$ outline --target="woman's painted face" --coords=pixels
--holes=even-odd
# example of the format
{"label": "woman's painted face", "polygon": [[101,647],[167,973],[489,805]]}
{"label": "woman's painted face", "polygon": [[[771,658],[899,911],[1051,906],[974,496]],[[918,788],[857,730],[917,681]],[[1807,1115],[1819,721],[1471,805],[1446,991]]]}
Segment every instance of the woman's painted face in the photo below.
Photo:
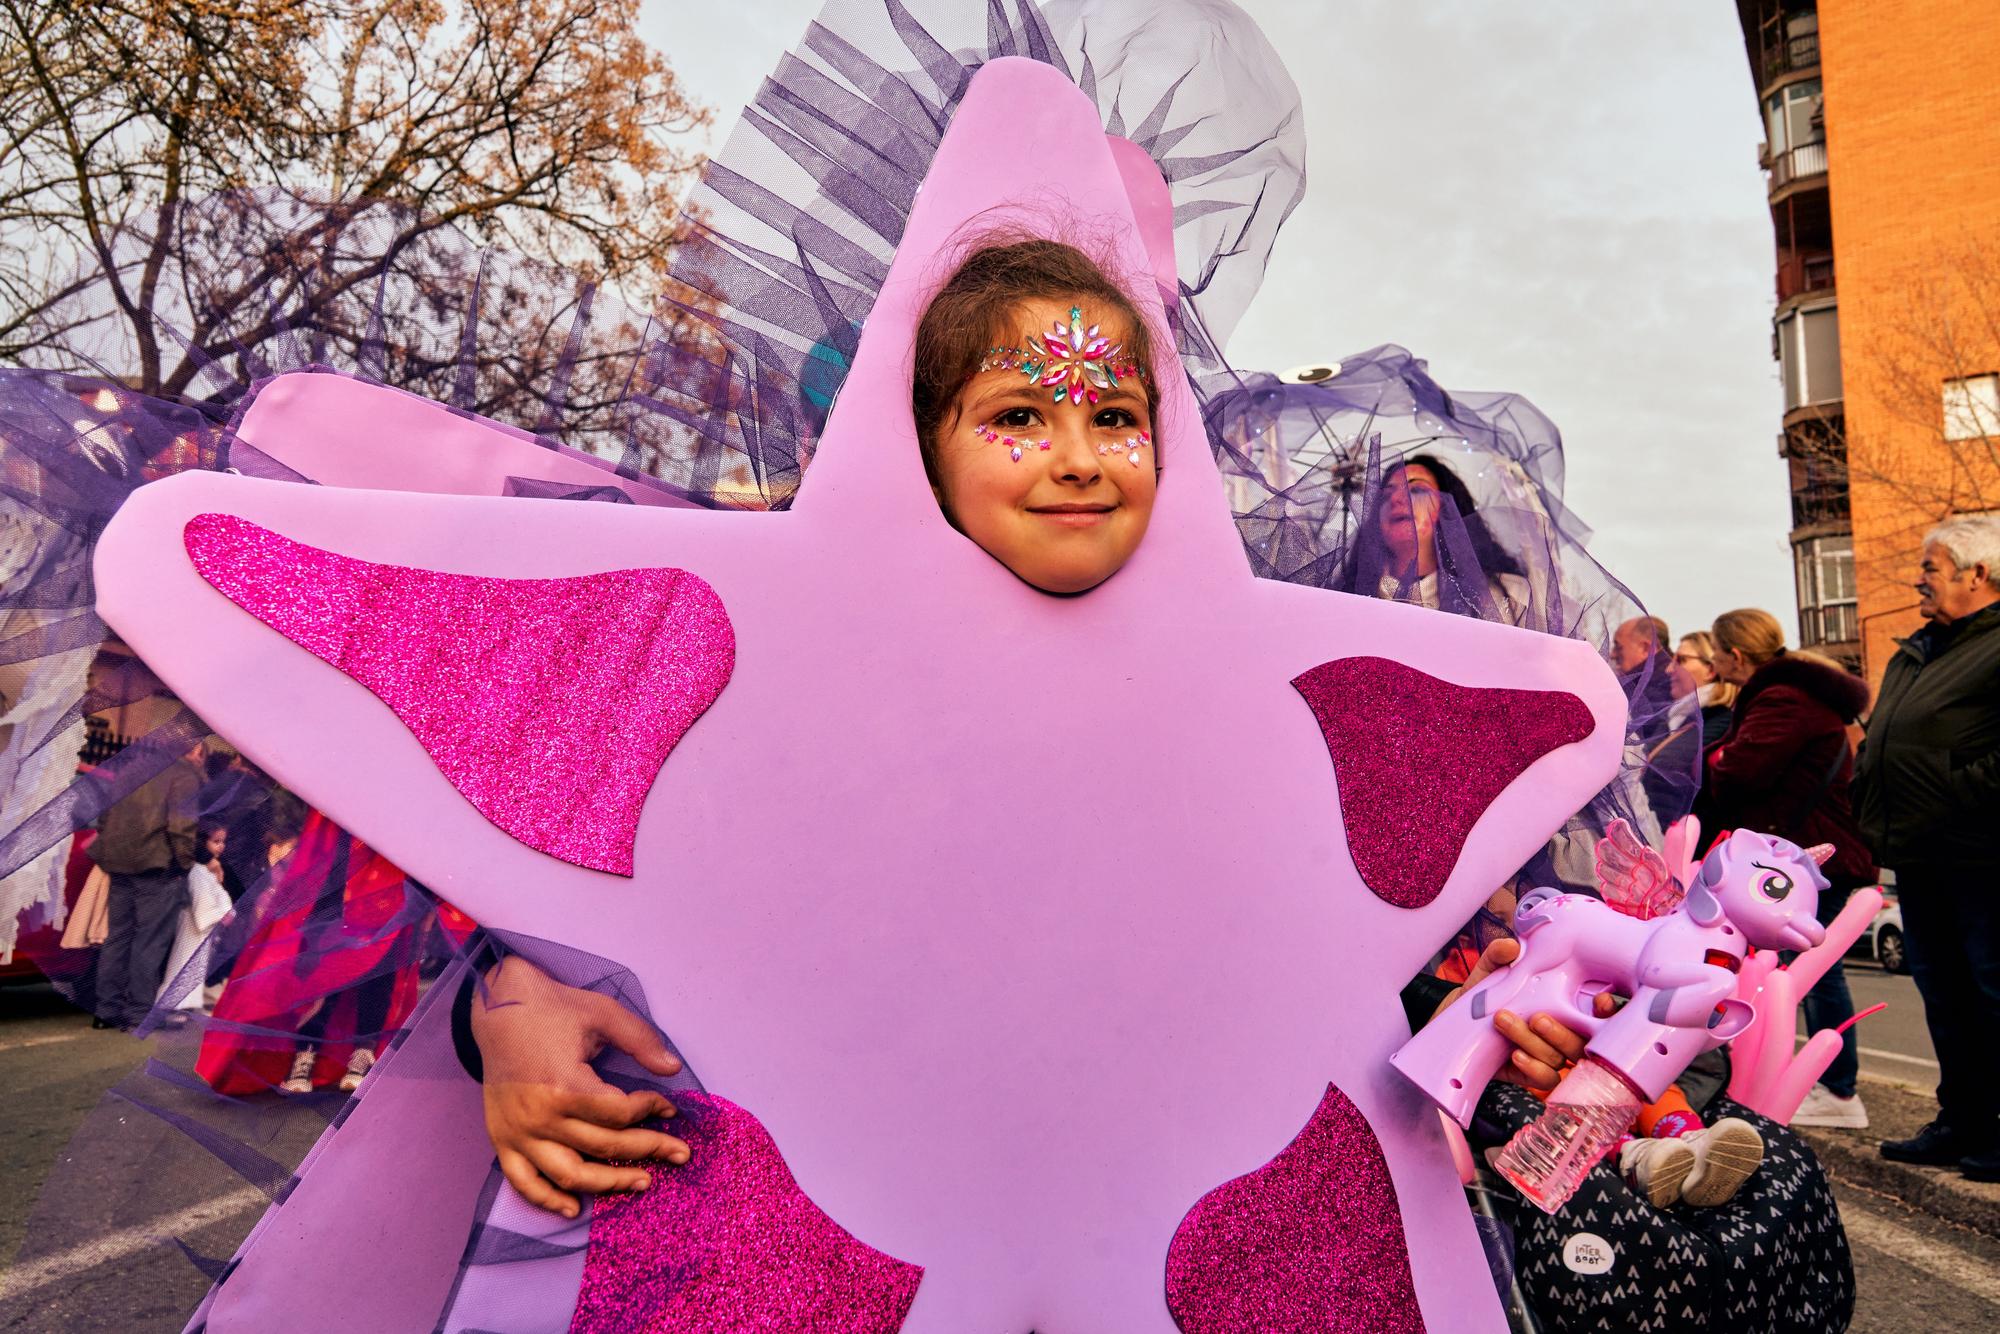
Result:
{"label": "woman's painted face", "polygon": [[[939,502],[960,530],[1024,581],[1049,593],[1068,594],[1089,590],[1120,570],[1147,532],[1157,488],[1156,451],[1144,385],[1136,376],[1122,376],[1115,387],[1097,389],[1097,402],[1053,401],[1053,392],[1015,369],[980,371],[961,391],[934,450]],[[1018,314],[1024,329],[1038,331],[1069,323],[1071,302],[1043,299],[1024,302]],[[1101,332],[1114,343],[1126,341],[1131,330],[1106,326]]]}
{"label": "woman's painted face", "polygon": [[1441,491],[1436,474],[1426,465],[1413,463],[1392,468],[1384,478],[1385,498],[1381,513],[1381,533],[1392,554],[1406,564],[1416,559],[1420,553],[1431,550],[1435,541]]}

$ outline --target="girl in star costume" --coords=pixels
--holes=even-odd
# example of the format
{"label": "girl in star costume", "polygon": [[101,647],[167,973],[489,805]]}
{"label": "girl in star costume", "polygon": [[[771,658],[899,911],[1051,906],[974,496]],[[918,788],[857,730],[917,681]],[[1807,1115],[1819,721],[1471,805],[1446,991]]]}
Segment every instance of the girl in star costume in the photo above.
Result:
{"label": "girl in star costume", "polygon": [[[820,368],[851,354],[854,325],[866,306],[852,299],[867,281],[870,259],[865,247],[844,250],[809,225],[825,218],[800,211],[782,215],[799,262],[769,266],[784,273],[756,271],[782,250],[759,250],[726,230],[727,222],[716,221],[714,233],[691,247],[687,275],[703,276],[702,263],[737,280],[747,275],[767,279],[768,286],[740,282],[728,288],[740,301],[716,314],[716,326],[740,339],[734,346],[757,348],[759,353],[729,367],[727,384],[747,391],[737,402],[751,402],[748,390],[778,388],[782,410],[760,405],[757,415],[716,413],[707,404],[675,403],[671,376],[662,376],[663,395],[652,429],[686,428],[701,438],[685,455],[680,492],[718,503],[742,503],[746,495],[781,508],[809,456],[814,429],[813,407],[824,392]],[[1229,322],[1230,264],[1197,255],[1193,282],[1185,274],[1176,304],[1179,316],[1177,335],[1186,365],[1198,369],[1213,355],[1210,331]],[[1021,14],[987,35],[992,54],[1018,47],[1024,53],[1063,64],[1063,49],[1039,17]],[[943,47],[916,40],[906,25],[895,36],[920,62],[921,73],[903,91],[931,82],[946,87],[986,57],[952,55]],[[1259,257],[1256,205],[1238,204],[1235,217],[1216,233],[1236,244],[1230,255]],[[812,342],[784,340],[772,347],[769,330],[786,311],[817,327]],[[723,199],[751,197],[745,178],[729,175],[730,154],[725,153],[711,183]],[[817,142],[788,141],[801,159],[827,153],[825,124],[812,127]],[[1163,113],[1151,136],[1156,144],[1172,136],[1176,145],[1189,137]],[[1187,155],[1188,179],[1219,171],[1210,155]],[[849,60],[853,48],[839,46],[832,38],[838,15],[817,36],[819,52],[836,50]],[[842,186],[855,187],[858,180],[821,172],[826,198],[840,198]],[[1078,84],[1104,92],[1090,62],[1075,65]],[[118,422],[129,416],[148,423],[149,406],[120,406],[109,415]],[[873,201],[861,200],[876,215],[868,222],[878,240],[891,225]],[[796,116],[797,107],[773,95],[774,116]],[[203,427],[197,422],[184,434],[192,437],[188,452],[199,454]],[[1284,136],[1273,134],[1234,161],[1249,159]],[[1227,197],[1226,175],[1208,181],[1220,199]],[[1172,148],[1154,148],[1155,158],[1166,157],[1171,176],[1175,160]],[[948,94],[935,102],[943,122],[953,101]],[[839,121],[844,126],[868,126],[866,116]],[[1230,214],[1227,205],[1200,216],[1212,219]],[[1258,201],[1274,197],[1261,186],[1255,194]],[[795,68],[791,74],[804,80],[809,71]],[[669,348],[660,358],[670,362],[676,353]],[[913,128],[909,134],[921,145],[922,134]],[[908,178],[912,186],[922,173],[920,168]],[[838,252],[838,264],[829,263],[829,252]],[[1144,147],[1149,135],[1134,132]],[[777,135],[768,135],[769,142],[786,143]],[[633,438],[648,424],[634,425]],[[783,129],[783,119],[766,122]],[[851,62],[844,72],[855,77]]]}

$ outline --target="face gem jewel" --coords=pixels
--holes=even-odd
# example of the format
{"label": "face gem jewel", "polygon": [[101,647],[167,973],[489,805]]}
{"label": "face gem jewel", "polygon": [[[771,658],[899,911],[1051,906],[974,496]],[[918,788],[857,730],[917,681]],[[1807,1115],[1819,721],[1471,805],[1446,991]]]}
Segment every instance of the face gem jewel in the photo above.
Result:
{"label": "face gem jewel", "polygon": [[1002,443],[1010,447],[1015,446],[1015,441],[1013,437],[1003,437]]}
{"label": "face gem jewel", "polygon": [[1042,451],[1048,451],[1051,447],[1051,442],[1045,439],[1039,442],[1039,449]]}
{"label": "face gem jewel", "polygon": [[1023,456],[1022,450],[1017,446],[1010,450],[1010,456],[1013,461],[1017,462],[1021,460]]}

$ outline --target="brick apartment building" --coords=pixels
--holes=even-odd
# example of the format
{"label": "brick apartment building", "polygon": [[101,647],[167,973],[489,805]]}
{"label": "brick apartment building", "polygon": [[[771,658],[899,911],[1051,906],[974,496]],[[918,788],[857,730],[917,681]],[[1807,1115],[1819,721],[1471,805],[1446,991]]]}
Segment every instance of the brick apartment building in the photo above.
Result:
{"label": "brick apartment building", "polygon": [[1922,533],[1948,514],[2000,510],[2000,69],[2000,10],[1917,0],[1738,0],[1738,14],[1760,107],[1777,261],[1773,345],[1784,389],[1778,448],[1789,463],[1800,641],[1879,678],[1897,639],[1918,626],[1913,588]]}

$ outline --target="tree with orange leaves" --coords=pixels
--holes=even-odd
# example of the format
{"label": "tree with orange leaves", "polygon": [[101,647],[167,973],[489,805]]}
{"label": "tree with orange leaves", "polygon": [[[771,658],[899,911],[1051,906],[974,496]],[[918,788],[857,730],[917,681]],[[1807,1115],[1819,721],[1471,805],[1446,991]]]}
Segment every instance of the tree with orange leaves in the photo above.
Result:
{"label": "tree with orange leaves", "polygon": [[[475,375],[474,407],[505,417],[533,411],[535,377],[561,355],[581,312],[606,345],[637,342],[638,319],[594,285],[655,290],[677,242],[677,200],[701,163],[688,138],[710,117],[683,92],[667,60],[634,32],[634,0],[0,0],[0,356],[40,366],[100,365],[146,393],[203,393],[205,365],[222,361],[238,381],[257,372],[262,347],[287,338],[314,360],[351,361],[389,381],[430,393]],[[473,290],[492,329],[462,340],[454,326]]]}

